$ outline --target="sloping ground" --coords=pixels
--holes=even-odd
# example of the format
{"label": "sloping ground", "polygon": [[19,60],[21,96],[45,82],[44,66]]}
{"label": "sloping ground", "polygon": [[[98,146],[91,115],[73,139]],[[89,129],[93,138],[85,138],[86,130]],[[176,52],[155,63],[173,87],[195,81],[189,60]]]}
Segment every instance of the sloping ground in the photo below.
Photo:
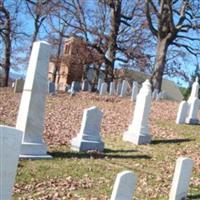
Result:
{"label": "sloping ground", "polygon": [[[150,199],[168,199],[168,197],[176,160],[180,156],[186,156],[190,157],[195,161],[195,165],[189,191],[189,199],[200,199],[200,126],[180,125],[175,125],[175,120],[178,107],[178,103],[169,101],[153,102],[151,111],[150,122],[150,128],[153,139],[152,144],[138,146],[122,141],[122,133],[127,130],[128,126],[132,119],[134,104],[128,98],[110,97],[100,97],[95,94],[85,93],[80,93],[73,97],[63,93],[55,96],[48,96],[47,100],[46,109],[44,138],[49,147],[49,152],[53,155],[54,159],[50,160],[26,161],[20,161],[16,181],[14,192],[14,199],[52,199],[56,200],[63,199],[108,199],[111,193],[113,184],[117,173],[123,170],[132,170],[137,174],[138,178],[135,199],[141,200]],[[69,140],[78,133],[82,119],[83,109],[96,105],[104,112],[104,116],[101,128],[102,135],[105,142],[105,150],[103,154],[98,154],[94,152],[86,153],[80,153],[70,152]],[[4,89],[0,88],[0,123],[15,126],[17,113],[19,105],[21,94],[13,94],[10,89]]]}

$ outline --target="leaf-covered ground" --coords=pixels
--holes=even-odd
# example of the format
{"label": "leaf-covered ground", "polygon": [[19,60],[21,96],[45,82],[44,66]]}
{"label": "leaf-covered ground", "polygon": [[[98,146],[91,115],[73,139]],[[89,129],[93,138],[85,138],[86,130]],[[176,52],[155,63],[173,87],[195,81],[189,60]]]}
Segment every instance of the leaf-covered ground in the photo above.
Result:
{"label": "leaf-covered ground", "polygon": [[[152,136],[152,143],[149,145],[143,145],[137,146],[122,140],[122,135],[127,129],[132,119],[134,104],[129,98],[109,97],[99,97],[99,95],[83,92],[72,97],[65,93],[47,97],[45,121],[44,139],[49,148],[49,153],[53,156],[53,160],[23,160],[19,162],[18,169],[14,191],[14,199],[24,200],[28,199],[41,200],[45,199],[52,200],[71,199],[76,200],[81,199],[104,200],[110,197],[115,178],[117,173],[123,170],[132,170],[137,176],[137,187],[135,193],[135,199],[140,200],[154,199],[163,200],[168,199],[176,159],[180,156],[187,156],[193,159],[195,163],[188,196],[188,199],[200,199],[200,126],[182,125],[176,125],[175,122],[176,115],[179,104],[176,102],[166,101],[152,102],[151,113],[149,123]],[[80,128],[83,113],[83,109],[96,106],[102,110],[104,115],[101,127],[101,132],[105,145],[105,151],[101,155],[94,152],[84,153],[71,152],[69,142],[71,138],[77,134]],[[16,120],[21,94],[15,94],[9,89],[4,89],[0,88],[0,124],[15,126]]]}

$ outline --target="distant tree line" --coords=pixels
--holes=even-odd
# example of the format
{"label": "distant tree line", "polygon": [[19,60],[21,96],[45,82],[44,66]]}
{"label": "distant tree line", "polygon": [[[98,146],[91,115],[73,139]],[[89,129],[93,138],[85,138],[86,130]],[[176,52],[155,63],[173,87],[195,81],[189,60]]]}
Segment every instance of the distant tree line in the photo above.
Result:
{"label": "distant tree line", "polygon": [[118,66],[142,71],[151,74],[152,89],[155,88],[161,90],[163,75],[182,78],[186,81],[191,81],[191,76],[187,71],[188,69],[187,62],[194,66],[193,77],[199,74],[199,67],[198,58],[200,51],[200,39],[199,35],[200,25],[200,0],[97,0],[89,1],[91,0],[0,0],[0,66],[4,71],[5,75],[4,86],[8,85],[9,74],[11,67],[16,70],[21,70],[26,68],[33,42],[40,39],[44,39],[50,42],[54,47],[54,57],[56,61],[57,70],[59,70],[59,60],[61,56],[63,46],[63,40],[71,36],[77,36],[82,38],[87,42],[88,46],[98,52],[102,58],[102,63],[105,68],[105,81],[110,83],[114,78],[114,69]]}

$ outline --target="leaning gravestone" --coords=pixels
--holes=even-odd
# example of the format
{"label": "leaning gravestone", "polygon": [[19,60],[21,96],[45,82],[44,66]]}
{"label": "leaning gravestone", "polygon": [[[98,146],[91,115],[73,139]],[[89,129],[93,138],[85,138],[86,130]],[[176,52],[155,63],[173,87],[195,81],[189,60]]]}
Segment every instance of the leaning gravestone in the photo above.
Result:
{"label": "leaning gravestone", "polygon": [[51,81],[49,81],[48,84],[48,93],[54,95],[55,95],[56,92],[55,83]]}
{"label": "leaning gravestone", "polygon": [[24,84],[24,80],[22,79],[16,79],[14,86],[14,93],[21,93],[23,90]]}
{"label": "leaning gravestone", "polygon": [[123,97],[127,95],[128,85],[128,81],[127,80],[123,80],[122,85],[120,96]]}
{"label": "leaning gravestone", "polygon": [[101,84],[100,93],[101,97],[102,96],[107,94],[107,86],[108,88],[107,83],[106,84],[105,82]]}
{"label": "leaning gravestone", "polygon": [[176,166],[175,170],[172,184],[169,197],[169,200],[181,200],[186,199],[189,186],[190,178],[192,174],[193,162],[193,160],[189,158],[185,157],[179,157],[176,162]]}
{"label": "leaning gravestone", "polygon": [[100,130],[100,126],[103,114],[99,109],[95,107],[90,107],[92,108],[86,109],[84,111],[83,118],[82,120],[80,133],[76,137],[71,140],[71,149],[77,151],[81,151],[96,150],[102,152],[104,148],[104,144],[102,140],[101,141]]}
{"label": "leaning gravestone", "polygon": [[150,111],[151,103],[152,99],[151,94],[151,85],[149,80],[147,80],[142,84],[142,88],[140,90],[139,94],[137,95],[136,104],[134,112],[134,116],[131,125],[129,125],[128,131],[124,133],[123,138],[124,141],[128,141],[138,145],[141,144],[145,144],[150,143],[151,139],[151,136],[149,132],[148,123],[148,119]]}
{"label": "leaning gravestone", "polygon": [[14,184],[17,168],[19,157],[21,143],[22,137],[22,132],[14,128],[6,126],[0,125],[0,200],[11,200],[12,192],[12,191]]}
{"label": "leaning gravestone", "polygon": [[112,82],[110,84],[109,96],[110,94],[111,96],[115,94],[115,84],[116,83]]}
{"label": "leaning gravestone", "polygon": [[115,181],[115,182],[112,193],[111,198],[110,200],[132,200],[133,198],[133,194],[135,189],[136,183],[136,176],[130,171],[124,171],[120,173],[119,172]]}
{"label": "leaning gravestone", "polygon": [[20,158],[29,158],[33,159],[46,158],[51,158],[51,156],[47,154],[47,147],[43,141],[44,120],[45,104],[45,100],[47,92],[48,86],[48,79],[47,81],[48,73],[48,66],[50,54],[51,47],[47,42],[39,41],[38,42],[34,42],[31,54],[26,78],[23,92],[18,113],[16,128],[23,132],[23,138],[22,142]]}
{"label": "leaning gravestone", "polygon": [[179,106],[179,107],[176,120],[176,124],[184,124],[187,116],[189,106],[187,102],[188,101],[182,101]]}
{"label": "leaning gravestone", "polygon": [[131,97],[131,101],[136,101],[136,98],[139,90],[138,83],[136,81],[134,82],[133,83]]}

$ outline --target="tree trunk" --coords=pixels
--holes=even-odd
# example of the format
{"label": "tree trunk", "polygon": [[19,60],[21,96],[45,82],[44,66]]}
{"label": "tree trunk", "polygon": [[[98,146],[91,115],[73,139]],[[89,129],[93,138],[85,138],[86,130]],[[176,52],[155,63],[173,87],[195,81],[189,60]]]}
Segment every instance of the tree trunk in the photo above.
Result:
{"label": "tree trunk", "polygon": [[111,31],[109,36],[109,40],[108,47],[107,56],[108,62],[104,63],[106,64],[106,80],[104,81],[108,82],[113,81],[114,77],[114,67],[116,54],[117,46],[117,37],[119,32],[119,28],[121,23],[121,0],[116,0],[110,5],[111,7]]}
{"label": "tree trunk", "polygon": [[9,79],[10,65],[11,49],[11,28],[10,13],[6,9],[5,7],[1,7],[1,11],[5,14],[5,28],[3,36],[4,44],[4,60],[2,64],[3,68],[5,72],[5,76],[3,82],[3,86],[6,87],[8,86]]}
{"label": "tree trunk", "polygon": [[158,42],[156,54],[156,58],[154,72],[151,78],[152,88],[153,89],[158,89],[159,93],[161,91],[162,81],[163,76],[164,72],[165,65],[166,59],[167,50],[169,45],[166,39],[160,39]]}

